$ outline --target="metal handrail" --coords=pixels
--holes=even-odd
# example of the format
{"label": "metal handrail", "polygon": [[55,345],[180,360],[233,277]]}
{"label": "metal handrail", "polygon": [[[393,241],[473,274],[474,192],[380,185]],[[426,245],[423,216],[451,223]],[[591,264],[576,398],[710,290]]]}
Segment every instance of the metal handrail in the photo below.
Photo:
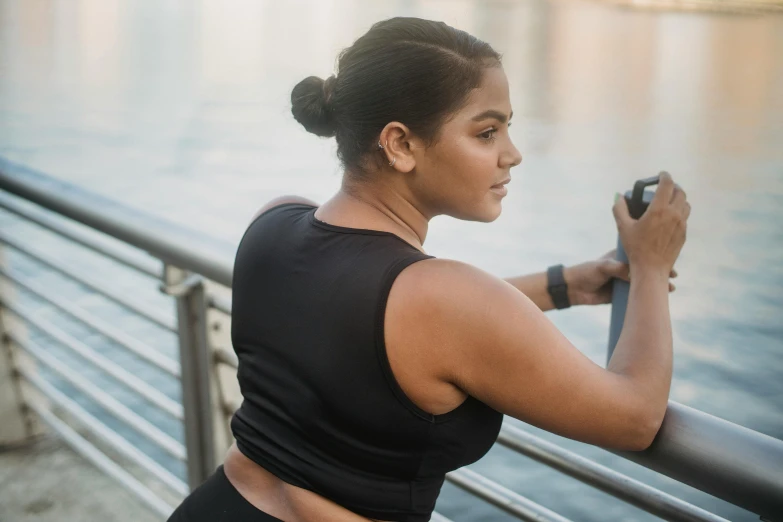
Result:
{"label": "metal handrail", "polygon": [[[783,479],[778,472],[783,466],[783,442],[671,401],[661,428],[651,447],[641,452],[613,452],[623,457],[771,519],[783,510]],[[232,246],[197,234],[185,228],[170,224],[0,158],[0,188],[8,191],[144,250],[167,263],[206,277],[226,286],[231,286]],[[230,313],[230,303],[211,300],[211,306]],[[579,467],[580,462],[570,458],[573,470]],[[673,503],[663,508],[677,510]],[[625,495],[634,504],[633,495]],[[584,480],[575,472],[570,474]],[[228,364],[234,361],[223,357]],[[601,480],[612,480],[607,475]],[[623,488],[613,488],[618,492]]]}
{"label": "metal handrail", "polygon": [[45,423],[76,451],[90,461],[105,473],[119,482],[161,516],[168,517],[174,508],[159,497],[137,479],[106,456],[66,424],[40,405],[33,403],[29,406]]}
{"label": "metal handrail", "polygon": [[171,332],[176,332],[176,326],[173,320],[148,311],[144,305],[130,301],[127,297],[116,290],[93,280],[78,273],[72,269],[65,267],[22,245],[17,241],[0,232],[0,243],[4,244],[43,264],[49,268],[78,283],[97,292],[118,305],[156,324],[162,328]]}
{"label": "metal handrail", "polygon": [[190,492],[186,484],[131,443],[103,423],[45,380],[24,368],[17,370],[25,380],[33,386],[49,400],[75,418],[113,449],[121,454],[150,473],[164,484],[180,495],[186,495]]}
{"label": "metal handrail", "polygon": [[162,269],[160,261],[151,257],[132,256],[122,250],[115,248],[110,245],[100,241],[90,235],[71,229],[58,220],[48,215],[25,208],[9,198],[3,196],[0,200],[0,208],[25,219],[89,249],[128,267],[144,275],[160,280]]}
{"label": "metal handrail", "polygon": [[641,482],[613,470],[536,436],[505,421],[497,440],[499,444],[579,480],[584,483],[610,494],[630,504],[667,520],[686,522],[728,522],[727,520]]}
{"label": "metal handrail", "polygon": [[90,347],[50,323],[38,318],[14,304],[5,302],[0,299],[0,303],[8,310],[42,332],[95,366],[141,396],[150,403],[178,420],[183,420],[184,416],[182,405],[169,397],[154,387],[111,360],[100,354]]}
{"label": "metal handrail", "polygon": [[221,347],[217,347],[215,351],[214,356],[215,362],[228,365],[235,369],[238,369],[238,358],[235,352],[229,350]]}
{"label": "metal handrail", "polygon": [[39,298],[47,302],[106,337],[147,361],[158,368],[177,378],[181,376],[180,363],[158,352],[158,351],[83,309],[73,304],[70,300],[64,299],[54,292],[41,285],[0,268],[0,275]]}
{"label": "metal handrail", "polygon": [[187,460],[187,455],[183,445],[140,416],[98,387],[94,385],[31,341],[21,339],[12,332],[7,334],[8,338],[17,346],[36,359],[93,400],[106,410],[175,458],[182,461]]}
{"label": "metal handrail", "polygon": [[446,474],[446,480],[514,516],[522,520],[530,522],[570,522],[570,520],[487,478],[467,468],[462,468]]}
{"label": "metal handrail", "polygon": [[232,282],[233,255],[236,245],[210,238],[186,228],[162,220],[74,186],[0,157],[0,188],[10,193],[28,200],[140,249],[165,262],[202,275],[220,284],[230,287]]}
{"label": "metal handrail", "polygon": [[780,520],[783,513],[783,441],[774,438],[670,400],[662,425],[650,448],[640,452],[611,451],[616,454],[664,475],[684,483],[772,520]]}
{"label": "metal handrail", "polygon": [[211,307],[222,312],[230,315],[232,312],[232,304],[230,300],[215,296],[210,296],[209,305]]}

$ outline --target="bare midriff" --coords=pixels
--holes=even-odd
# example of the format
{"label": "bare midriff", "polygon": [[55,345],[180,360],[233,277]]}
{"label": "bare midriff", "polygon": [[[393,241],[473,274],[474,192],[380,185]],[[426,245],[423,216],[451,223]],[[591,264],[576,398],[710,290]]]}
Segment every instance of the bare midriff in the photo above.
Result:
{"label": "bare midriff", "polygon": [[285,522],[383,522],[361,516],[311,491],[286,483],[241,453],[234,443],[227,452],[224,463],[224,471],[229,481],[244,498],[258,509]]}

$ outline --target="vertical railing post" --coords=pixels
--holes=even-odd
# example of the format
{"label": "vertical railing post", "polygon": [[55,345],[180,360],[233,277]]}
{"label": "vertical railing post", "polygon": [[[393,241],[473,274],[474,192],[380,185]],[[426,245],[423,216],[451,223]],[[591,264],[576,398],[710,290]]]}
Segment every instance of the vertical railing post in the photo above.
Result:
{"label": "vertical railing post", "polygon": [[[19,372],[19,366],[28,365],[32,367],[32,362],[23,360],[11,341],[9,334],[12,330],[18,338],[26,338],[26,328],[14,317],[6,313],[4,303],[15,301],[15,291],[5,278],[0,278],[0,353],[0,401],[0,445],[14,445],[27,442],[37,435],[42,432],[41,426],[26,404]],[[0,266],[7,272],[11,272],[2,247],[0,247]]]}
{"label": "vertical railing post", "polygon": [[[11,341],[7,333],[7,329],[3,306],[0,304],[0,341],[2,352],[0,356],[0,445],[13,445],[21,443],[30,437],[32,431],[29,416],[23,400],[20,383],[19,374],[16,370],[16,359]],[[0,295],[0,299],[5,299],[5,296]]]}
{"label": "vertical railing post", "polygon": [[220,310],[212,299],[222,294],[223,302],[230,301],[230,289],[208,280],[205,283],[208,304],[207,317],[209,325],[207,339],[211,364],[211,391],[213,419],[213,437],[216,462],[222,462],[228,449],[234,441],[230,426],[230,420],[242,399],[237,378],[237,362],[231,339],[231,318],[230,314]]}
{"label": "vertical railing post", "polygon": [[210,375],[211,358],[207,340],[206,294],[203,279],[199,276],[167,264],[164,269],[162,291],[176,298],[181,369],[182,397],[184,412],[184,426],[187,455],[188,484],[192,490],[205,481],[217,466],[214,449],[213,416]]}

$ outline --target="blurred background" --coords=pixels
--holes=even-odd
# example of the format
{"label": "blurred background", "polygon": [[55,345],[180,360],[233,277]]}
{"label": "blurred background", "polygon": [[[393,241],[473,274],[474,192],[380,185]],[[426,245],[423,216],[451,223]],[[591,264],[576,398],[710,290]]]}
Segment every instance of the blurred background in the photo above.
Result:
{"label": "blurred background", "polygon": [[[671,399],[777,438],[783,439],[783,14],[772,1],[636,3],[558,0],[407,0],[372,2],[353,0],[259,1],[0,0],[0,156],[236,245],[254,211],[275,195],[298,194],[322,203],[338,189],[341,176],[333,142],[310,135],[290,116],[290,89],[307,75],[330,76],[338,53],[380,20],[401,14],[441,20],[489,42],[502,53],[515,117],[510,131],[525,160],[514,170],[501,217],[490,225],[435,217],[425,247],[431,255],[466,261],[502,277],[543,270],[552,263],[574,264],[598,257],[616,246],[616,231],[611,209],[614,193],[630,189],[634,181],[668,169],[692,202],[688,239],[676,267],[680,275],[671,298],[675,353]],[[656,520],[649,515],[498,446],[472,468],[569,518],[588,521]],[[531,428],[535,433],[731,520],[759,520],[755,515],[597,449]],[[549,318],[591,359],[604,366],[610,307],[598,305],[548,313]],[[436,508],[455,521],[512,520],[447,483]],[[32,232],[3,212],[0,223],[9,233],[28,238]],[[181,438],[175,426],[165,429]]]}

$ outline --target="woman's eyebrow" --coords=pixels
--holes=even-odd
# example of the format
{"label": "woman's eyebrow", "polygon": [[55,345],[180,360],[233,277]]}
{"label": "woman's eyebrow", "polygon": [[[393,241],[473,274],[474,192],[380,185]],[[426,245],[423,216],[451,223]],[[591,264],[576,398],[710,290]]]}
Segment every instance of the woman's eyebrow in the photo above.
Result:
{"label": "woman's eyebrow", "polygon": [[508,117],[503,113],[499,111],[490,109],[481,113],[477,115],[472,118],[473,121],[480,121],[491,118],[497,120],[501,123],[504,123],[509,120],[513,117],[513,112],[512,110]]}

